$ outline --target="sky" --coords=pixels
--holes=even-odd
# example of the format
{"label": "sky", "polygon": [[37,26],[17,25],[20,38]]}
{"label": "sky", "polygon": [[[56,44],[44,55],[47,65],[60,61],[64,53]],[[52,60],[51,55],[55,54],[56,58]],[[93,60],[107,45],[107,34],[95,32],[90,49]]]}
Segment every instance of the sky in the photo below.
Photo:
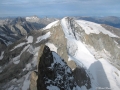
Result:
{"label": "sky", "polygon": [[0,17],[15,16],[29,16],[36,15],[40,17],[56,17],[73,16],[119,16],[120,18],[120,0],[0,0]]}

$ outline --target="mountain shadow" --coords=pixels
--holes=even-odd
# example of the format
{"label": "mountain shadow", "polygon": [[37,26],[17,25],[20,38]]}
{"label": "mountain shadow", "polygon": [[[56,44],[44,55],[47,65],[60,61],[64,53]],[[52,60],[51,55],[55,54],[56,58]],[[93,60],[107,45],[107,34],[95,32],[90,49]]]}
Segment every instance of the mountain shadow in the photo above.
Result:
{"label": "mountain shadow", "polygon": [[[96,80],[95,84],[96,84],[95,90],[112,90],[110,88],[110,84],[105,72],[103,67],[100,61],[97,61],[92,64],[91,65],[88,70],[93,71],[90,73],[92,73],[94,80]],[[93,74],[93,72],[94,72],[94,73]]]}

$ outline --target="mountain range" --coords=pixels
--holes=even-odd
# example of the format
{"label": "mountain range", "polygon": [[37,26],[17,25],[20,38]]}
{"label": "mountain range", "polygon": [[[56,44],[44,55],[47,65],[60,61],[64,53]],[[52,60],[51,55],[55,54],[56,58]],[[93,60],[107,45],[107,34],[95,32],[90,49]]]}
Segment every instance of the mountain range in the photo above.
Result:
{"label": "mountain range", "polygon": [[10,18],[0,19],[0,42],[1,42],[0,46],[1,46],[0,50],[6,48],[6,46],[7,46],[15,42],[15,41],[20,39],[25,36],[32,31],[39,30],[44,27],[48,24],[56,20],[57,19],[52,18],[54,19],[50,18],[51,19],[46,18],[43,18],[41,19],[36,16],[32,16],[30,17],[26,17],[24,18],[20,17],[14,18]]}
{"label": "mountain range", "polygon": [[[11,20],[6,21],[6,26],[3,25],[0,29],[2,33],[0,35],[5,35],[1,39],[1,45],[5,47],[0,49],[0,90],[110,90],[120,90],[120,29],[107,25],[100,24],[84,20],[67,17],[65,17],[61,20],[55,19],[56,21],[53,22],[49,19],[52,23],[49,24],[43,28],[38,28],[39,25],[34,25],[35,23],[40,24],[40,19],[36,17],[29,17],[25,18],[19,18]],[[13,26],[19,28],[10,29],[6,27]],[[12,33],[13,34],[12,38],[16,40],[10,39]],[[2,45],[5,43],[6,46]],[[6,37],[8,38],[6,41]]]}

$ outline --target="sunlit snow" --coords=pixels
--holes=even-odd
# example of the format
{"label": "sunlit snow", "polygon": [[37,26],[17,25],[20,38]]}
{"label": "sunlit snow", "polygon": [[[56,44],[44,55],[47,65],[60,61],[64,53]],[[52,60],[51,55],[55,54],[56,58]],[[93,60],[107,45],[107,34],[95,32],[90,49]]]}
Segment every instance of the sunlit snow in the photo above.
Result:
{"label": "sunlit snow", "polygon": [[29,36],[27,39],[28,42],[26,43],[33,43],[33,36]]}
{"label": "sunlit snow", "polygon": [[47,32],[45,35],[38,37],[36,43],[38,43],[45,39],[49,38],[50,36],[50,32]]}
{"label": "sunlit snow", "polygon": [[51,51],[55,51],[57,54],[57,47],[52,43],[46,43],[46,44],[50,49]]}
{"label": "sunlit snow", "polygon": [[12,51],[17,48],[20,47],[21,47],[26,44],[25,43],[24,41],[23,43],[21,43],[15,46],[11,51]]}
{"label": "sunlit snow", "polygon": [[4,51],[3,50],[0,56],[0,60],[3,59],[4,55]]}
{"label": "sunlit snow", "polygon": [[96,33],[94,34],[99,34],[101,32],[104,34],[106,34],[110,36],[111,37],[119,37],[115,35],[104,28],[99,24],[88,21],[82,20],[76,20],[76,21],[83,29],[83,31],[84,29],[86,34]]}
{"label": "sunlit snow", "polygon": [[44,30],[49,29],[53,26],[55,26],[58,22],[60,20],[56,20],[58,21],[55,21],[49,24],[44,28],[43,27]]}

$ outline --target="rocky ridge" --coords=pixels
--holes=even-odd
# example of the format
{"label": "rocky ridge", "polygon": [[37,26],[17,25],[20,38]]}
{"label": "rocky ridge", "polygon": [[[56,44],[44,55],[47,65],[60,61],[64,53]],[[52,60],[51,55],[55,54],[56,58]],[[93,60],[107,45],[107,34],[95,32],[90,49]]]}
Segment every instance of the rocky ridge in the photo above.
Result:
{"label": "rocky ridge", "polygon": [[37,86],[37,90],[48,90],[46,89],[53,90],[53,89],[56,90],[54,89],[59,90],[73,90],[78,87],[77,86],[77,85],[75,81],[73,76],[72,71],[64,61],[57,53],[50,51],[49,47],[47,46],[41,46],[45,49],[41,52],[43,52],[41,56],[40,57],[40,61],[38,67],[38,75]]}

